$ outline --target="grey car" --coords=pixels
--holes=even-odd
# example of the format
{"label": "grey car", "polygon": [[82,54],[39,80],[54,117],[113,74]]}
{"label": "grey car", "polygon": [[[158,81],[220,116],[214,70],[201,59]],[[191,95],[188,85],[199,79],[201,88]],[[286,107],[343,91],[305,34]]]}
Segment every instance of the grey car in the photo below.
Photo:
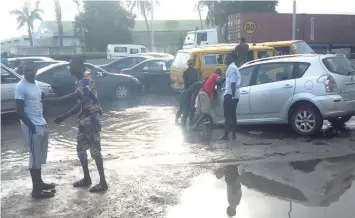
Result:
{"label": "grey car", "polygon": [[[2,64],[1,65],[1,114],[16,112],[15,89],[16,85],[22,78],[22,77],[11,69]],[[46,97],[50,98],[55,96],[54,95],[53,90],[49,84],[37,81],[36,81],[40,86],[42,91]]]}
{"label": "grey car", "polygon": [[[302,55],[295,55],[271,57],[249,62],[245,64],[240,68],[241,78],[240,97],[237,109],[237,114],[238,124],[290,124],[297,133],[305,136],[314,134],[320,131],[324,120],[328,120],[334,125],[341,125],[350,120],[355,113],[355,70],[348,59],[342,55],[329,55],[306,54]],[[223,98],[224,88],[217,91],[217,95],[213,103],[213,107],[211,115],[214,123],[223,123],[224,119],[223,114]]]}

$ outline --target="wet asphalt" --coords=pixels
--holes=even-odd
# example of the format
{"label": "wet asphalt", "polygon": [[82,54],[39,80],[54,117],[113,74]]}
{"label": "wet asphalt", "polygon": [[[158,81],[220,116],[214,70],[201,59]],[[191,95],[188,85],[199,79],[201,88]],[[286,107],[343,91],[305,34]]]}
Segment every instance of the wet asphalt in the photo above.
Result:
{"label": "wet asphalt", "polygon": [[[57,183],[57,193],[55,197],[47,200],[34,200],[30,197],[31,182],[27,166],[28,155],[21,138],[19,122],[16,115],[3,115],[1,123],[1,205],[1,216],[6,217],[168,217],[228,217],[226,212],[229,205],[235,206],[236,217],[325,217],[352,218],[355,210],[351,204],[355,191],[352,185],[355,174],[355,139],[353,132],[355,128],[355,120],[351,120],[343,130],[333,130],[326,122],[323,132],[314,137],[300,137],[285,125],[267,126],[239,126],[237,139],[226,142],[217,141],[222,133],[222,127],[215,127],[207,142],[199,133],[190,133],[175,125],[174,118],[177,107],[177,97],[172,95],[160,96],[149,94],[133,100],[121,101],[101,100],[104,113],[102,120],[102,151],[109,189],[105,194],[90,194],[87,189],[74,189],[71,184],[82,177],[81,168],[76,153],[76,117],[70,118],[58,126],[52,122],[53,118],[71,108],[72,103],[58,106],[46,105],[46,115],[50,130],[50,142],[47,163],[42,169],[44,180]],[[94,183],[99,181],[94,161],[90,159],[90,170]]]}

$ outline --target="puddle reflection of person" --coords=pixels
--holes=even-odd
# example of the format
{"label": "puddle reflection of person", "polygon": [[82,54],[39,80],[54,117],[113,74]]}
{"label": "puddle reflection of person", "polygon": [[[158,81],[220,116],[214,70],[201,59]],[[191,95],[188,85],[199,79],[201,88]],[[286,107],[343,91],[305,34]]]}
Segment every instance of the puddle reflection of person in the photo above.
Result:
{"label": "puddle reflection of person", "polygon": [[236,209],[240,202],[242,195],[241,185],[239,179],[240,175],[239,174],[237,165],[230,165],[223,168],[217,169],[215,172],[217,179],[221,179],[224,175],[227,186],[227,197],[229,206],[227,208],[227,214],[230,218],[236,215]]}

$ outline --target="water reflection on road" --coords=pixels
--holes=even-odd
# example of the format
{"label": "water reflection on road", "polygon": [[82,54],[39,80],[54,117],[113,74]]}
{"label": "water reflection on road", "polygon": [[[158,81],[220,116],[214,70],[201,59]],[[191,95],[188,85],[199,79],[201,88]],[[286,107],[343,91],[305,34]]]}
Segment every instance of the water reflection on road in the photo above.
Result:
{"label": "water reflection on road", "polygon": [[168,209],[167,218],[174,218],[183,217],[187,218],[198,217],[228,217],[227,214],[233,216],[243,218],[267,218],[272,217],[276,218],[293,217],[332,218],[334,217],[345,218],[352,218],[355,211],[353,204],[353,200],[355,193],[355,187],[352,185],[355,178],[355,155],[348,155],[343,157],[292,162],[287,163],[283,162],[271,163],[240,165],[229,165],[217,169],[212,172],[201,175],[193,179],[190,187],[185,190],[182,194],[179,205],[172,207]]}

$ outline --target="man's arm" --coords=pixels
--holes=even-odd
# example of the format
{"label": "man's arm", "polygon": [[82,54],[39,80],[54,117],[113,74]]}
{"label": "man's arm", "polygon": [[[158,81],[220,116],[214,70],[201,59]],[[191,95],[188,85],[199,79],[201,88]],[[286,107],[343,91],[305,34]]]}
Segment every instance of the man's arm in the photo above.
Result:
{"label": "man's arm", "polygon": [[78,102],[74,107],[67,112],[61,115],[54,120],[54,122],[58,124],[65,120],[66,119],[78,113],[80,110],[83,104],[84,105],[88,100],[89,102],[90,98],[86,96],[85,97],[84,95],[83,100],[79,101]]}
{"label": "man's arm", "polygon": [[36,131],[35,126],[30,120],[26,114],[25,115],[24,108],[24,100],[22,99],[16,99],[16,105],[17,113],[19,116],[22,122],[30,129],[33,134],[35,134]]}
{"label": "man's arm", "polygon": [[76,92],[72,92],[74,93],[71,93],[67,95],[61,97],[55,98],[43,98],[44,96],[42,95],[42,102],[47,103],[62,103],[60,102],[76,99],[78,97],[78,93]]}

